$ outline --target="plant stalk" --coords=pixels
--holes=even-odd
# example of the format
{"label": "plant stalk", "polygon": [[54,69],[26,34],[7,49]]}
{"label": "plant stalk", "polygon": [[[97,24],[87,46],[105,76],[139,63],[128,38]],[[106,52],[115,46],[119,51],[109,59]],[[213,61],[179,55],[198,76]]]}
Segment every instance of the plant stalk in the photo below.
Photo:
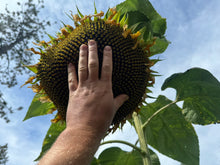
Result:
{"label": "plant stalk", "polygon": [[111,141],[106,141],[100,144],[100,146],[105,144],[112,143],[121,143],[127,145],[131,147],[139,152],[140,152],[140,154],[144,156],[144,155],[148,154],[145,152],[140,148],[128,142],[120,140],[109,140]]}
{"label": "plant stalk", "polygon": [[142,128],[146,127],[152,119],[153,118],[156,116],[157,116],[157,113],[158,115],[161,111],[165,110],[165,109],[173,104],[174,104],[179,101],[176,100],[168,104],[156,111],[153,115],[149,117],[147,121],[142,125]]}
{"label": "plant stalk", "polygon": [[151,158],[150,159],[150,154],[147,144],[147,140],[144,134],[142,127],[142,123],[140,118],[137,113],[138,112],[133,112],[132,116],[134,120],[135,128],[139,138],[140,147],[145,153],[146,151],[146,155],[143,156],[143,165],[152,165]]}

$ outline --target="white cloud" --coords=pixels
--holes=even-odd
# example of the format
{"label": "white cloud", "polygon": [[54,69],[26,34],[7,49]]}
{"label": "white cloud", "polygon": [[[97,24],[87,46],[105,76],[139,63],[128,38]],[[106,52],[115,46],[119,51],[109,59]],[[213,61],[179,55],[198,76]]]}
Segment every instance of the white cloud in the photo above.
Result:
{"label": "white cloud", "polygon": [[5,88],[0,90],[4,93],[4,98],[8,101],[9,105],[15,108],[22,106],[25,108],[21,111],[14,111],[14,113],[8,116],[11,122],[7,124],[2,120],[0,120],[1,130],[0,128],[0,133],[1,145],[8,143],[8,152],[9,160],[8,165],[17,165],[18,163],[23,165],[30,164],[37,164],[33,160],[37,158],[40,153],[44,137],[50,125],[50,120],[55,117],[52,115],[47,115],[45,116],[32,118],[23,122],[24,117],[33,98],[34,94],[31,89],[27,88],[27,85],[20,89],[20,86],[27,80],[28,76],[19,76],[19,82],[18,86],[11,88]]}
{"label": "white cloud", "polygon": [[201,165],[213,164],[211,165],[218,165],[220,158],[220,146],[219,142],[220,136],[219,131],[216,131],[219,129],[219,125],[209,125],[207,126],[195,126],[196,131],[198,134],[200,145],[200,153],[201,161],[200,159]]}
{"label": "white cloud", "polygon": [[[159,6],[158,10],[165,14],[168,23],[167,34],[167,38],[172,41],[168,48],[162,56],[165,60],[161,62],[155,67],[165,78],[176,72],[182,72],[186,71],[189,67],[202,67],[208,69],[213,73],[219,78],[218,66],[220,65],[219,49],[220,39],[218,38],[219,34],[220,16],[217,14],[219,10],[219,1],[213,1],[206,5],[200,4],[204,7],[196,13],[192,9],[191,17],[188,21],[184,21],[187,17],[186,13],[184,13],[185,8],[178,8],[178,2],[174,1],[170,1],[169,3],[162,1],[160,3],[154,2],[156,6]],[[161,84],[161,81],[158,83]],[[201,2],[205,3],[204,1]]]}
{"label": "white cloud", "polygon": [[8,151],[9,160],[8,164],[11,165],[17,165],[18,163],[23,165],[28,164],[34,164],[33,160],[39,155],[44,137],[46,134],[48,127],[49,129],[50,118],[48,117],[40,117],[37,119],[31,119],[28,121],[23,122],[20,120],[16,121],[18,122],[12,120],[11,123],[10,123],[6,125],[1,119],[0,122],[1,126],[0,133],[1,144],[8,143],[9,150]]}

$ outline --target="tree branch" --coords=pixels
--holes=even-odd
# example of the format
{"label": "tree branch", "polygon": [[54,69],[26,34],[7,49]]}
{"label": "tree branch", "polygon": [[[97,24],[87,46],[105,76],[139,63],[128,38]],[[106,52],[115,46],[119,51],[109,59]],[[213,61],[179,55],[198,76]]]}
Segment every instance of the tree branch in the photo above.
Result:
{"label": "tree branch", "polygon": [[15,41],[11,43],[8,45],[7,44],[3,45],[2,46],[0,50],[0,55],[6,54],[7,52],[13,48],[13,47],[26,39],[32,38],[30,37],[34,35],[33,34],[37,32],[39,29],[36,29],[31,31],[27,33],[26,34],[24,37],[22,33],[23,33],[21,29]]}

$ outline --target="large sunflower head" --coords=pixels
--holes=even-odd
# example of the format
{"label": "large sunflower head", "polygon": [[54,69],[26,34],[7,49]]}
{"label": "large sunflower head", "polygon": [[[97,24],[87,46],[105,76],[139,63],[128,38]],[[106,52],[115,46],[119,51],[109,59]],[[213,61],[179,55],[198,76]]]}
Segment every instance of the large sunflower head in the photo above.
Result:
{"label": "large sunflower head", "polygon": [[101,68],[103,56],[103,50],[106,45],[112,46],[113,58],[113,62],[112,85],[114,97],[115,97],[121,94],[126,94],[129,96],[129,100],[124,103],[117,112],[112,122],[112,127],[117,128],[121,122],[122,125],[133,111],[138,111],[146,97],[147,88],[154,83],[154,77],[150,68],[156,61],[149,58],[151,56],[150,47],[154,45],[156,38],[152,38],[147,42],[143,40],[143,33],[140,31],[130,29],[127,24],[128,18],[128,14],[121,14],[115,9],[109,9],[105,15],[101,10],[100,14],[96,12],[92,15],[87,15],[83,16],[78,9],[78,14],[74,15],[69,15],[74,22],[74,28],[70,25],[65,25],[55,37],[49,36],[51,40],[47,42],[43,41],[35,43],[40,51],[37,51],[33,48],[29,49],[33,52],[40,55],[40,59],[38,63],[30,67],[35,68],[36,76],[29,79],[25,84],[30,83],[32,84],[32,89],[37,93],[39,101],[46,102],[51,102],[55,105],[50,110],[58,110],[57,114],[53,122],[61,120],[65,120],[68,101],[68,83],[67,64],[72,63],[76,65],[76,71],[78,67],[79,49],[80,45],[88,43],[88,40],[96,40],[98,47],[98,52],[100,68]]}

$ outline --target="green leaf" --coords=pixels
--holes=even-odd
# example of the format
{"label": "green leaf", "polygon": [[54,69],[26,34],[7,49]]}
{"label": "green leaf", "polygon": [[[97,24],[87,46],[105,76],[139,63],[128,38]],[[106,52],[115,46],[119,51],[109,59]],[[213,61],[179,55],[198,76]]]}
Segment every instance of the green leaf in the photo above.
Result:
{"label": "green leaf", "polygon": [[52,108],[56,108],[55,107],[53,103],[43,103],[39,101],[39,97],[43,95],[37,94],[36,94],[33,99],[31,104],[28,110],[24,119],[22,120],[24,121],[30,118],[34,117],[48,114]]}
{"label": "green leaf", "polygon": [[186,119],[191,122],[195,124],[208,125],[206,124],[220,123],[220,84],[218,80],[208,71],[204,69],[200,68],[192,68],[183,73],[178,73],[173,75],[166,79],[162,87],[162,91],[163,90],[170,87],[176,89],[177,93],[177,100],[184,100],[183,107],[183,113]]}
{"label": "green leaf", "polygon": [[97,14],[97,10],[96,5],[94,0],[94,10],[95,8],[94,14]]}
{"label": "green leaf", "polygon": [[[97,10],[96,5],[94,0],[94,11],[95,9],[94,14],[97,14]],[[96,17],[94,17],[94,21],[97,21],[99,19]]]}
{"label": "green leaf", "polygon": [[124,25],[128,23],[128,19],[126,18],[128,17],[127,14],[124,14],[120,21],[120,26],[123,27]]}
{"label": "green leaf", "polygon": [[100,165],[99,162],[99,160],[98,159],[94,157],[90,165]]}
{"label": "green leaf", "polygon": [[159,19],[153,20],[151,21],[152,25],[152,28],[155,36],[162,37],[162,35],[164,35],[166,31],[166,27],[167,29],[166,24],[166,19],[165,18],[161,18]]}
{"label": "green leaf", "polygon": [[[149,1],[150,0],[126,0],[126,1],[116,6],[116,8],[122,15],[126,13],[129,13],[129,19],[133,19],[137,18],[138,20],[138,16],[136,16],[137,12],[144,15],[146,19],[145,21],[148,22],[150,21],[152,25],[152,32],[156,34],[158,34],[158,36],[160,36],[164,35],[166,28],[166,19],[162,18],[156,11],[152,5]],[[128,27],[129,26],[132,24],[128,23]]]}
{"label": "green leaf", "polygon": [[51,40],[51,41],[55,41],[57,39],[51,35],[47,33],[46,33]]}
{"label": "green leaf", "polygon": [[80,11],[78,8],[78,6],[76,6],[77,10],[78,13],[81,18],[85,17],[84,16]]}
{"label": "green leaf", "polygon": [[152,151],[154,150],[149,149],[151,161],[152,163],[152,165],[160,165],[160,163],[159,158],[155,152]]}
{"label": "green leaf", "polygon": [[34,73],[37,74],[38,70],[37,71],[37,66],[35,65],[24,65],[24,67],[25,67]]}
{"label": "green leaf", "polygon": [[73,17],[71,15],[66,12],[64,13],[73,21],[74,21]]}
{"label": "green leaf", "polygon": [[[163,154],[174,159],[187,164],[192,165],[199,165],[199,149],[198,138],[196,133],[191,123],[186,121],[184,117],[181,112],[181,110],[176,104],[172,104],[166,109],[157,114],[154,118],[153,117],[145,128],[144,127],[144,132],[147,139],[148,144],[156,149]],[[168,100],[166,97],[161,95],[162,96],[158,96],[157,100],[154,102],[142,107],[140,113],[142,123],[145,123],[148,119],[150,117],[158,110],[166,105],[171,103],[172,101]]]}
{"label": "green leaf", "polygon": [[[141,24],[141,23],[145,25],[150,26],[150,22],[151,23],[149,19],[142,13],[138,11],[131,11],[133,12],[128,12],[128,17],[129,19],[127,23],[128,23],[128,27],[135,31],[135,32],[139,30],[140,29],[135,30],[133,27],[132,29],[132,26],[138,23]],[[151,30],[150,28],[149,30]],[[137,17],[134,17],[135,16]]]}
{"label": "green leaf", "polygon": [[[138,151],[134,150],[130,152],[128,152],[124,151],[117,147],[110,147],[112,148],[108,148],[101,153],[98,158],[94,158],[91,164],[92,165],[143,165],[142,158],[141,154]],[[150,152],[152,161],[152,165],[160,165],[159,159],[157,155],[151,149]]]}
{"label": "green leaf", "polygon": [[56,123],[52,123],[48,131],[44,140],[41,152],[37,159],[34,161],[38,161],[47,151],[48,150],[50,149],[52,145],[55,141],[59,135],[66,127],[65,123],[60,121]]}
{"label": "green leaf", "polygon": [[105,22],[108,18],[110,13],[110,9],[108,9],[104,16],[103,20],[105,20]]}
{"label": "green leaf", "polygon": [[132,33],[133,32],[141,31],[142,39],[147,43],[153,40],[155,36],[157,39],[156,44],[152,47],[150,48],[151,52],[151,56],[152,55],[164,52],[169,44],[170,43],[164,36],[166,29],[166,19],[162,18],[156,11],[148,0],[126,0],[126,1],[116,6],[117,11],[119,11],[121,15],[121,17],[125,14],[129,15],[128,16],[128,28],[132,29]]}
{"label": "green leaf", "polygon": [[151,24],[149,19],[143,14],[137,11],[132,11],[134,12],[129,12],[128,15],[128,20],[127,25],[128,23],[128,28],[132,29],[133,33],[138,32],[136,31],[141,31],[142,36],[145,41],[150,40],[152,36],[151,37],[152,29]]}
{"label": "green leaf", "polygon": [[150,50],[151,56],[157,54],[163,53],[167,48],[170,42],[164,37],[160,38],[156,38],[156,44],[154,44],[151,48],[150,46]]}
{"label": "green leaf", "polygon": [[125,0],[127,1],[123,2],[120,4],[116,6],[116,9],[122,13],[120,14],[122,14],[132,11],[139,11],[145,15],[151,20],[157,19],[161,19],[161,17],[156,11],[152,5],[149,0]]}

